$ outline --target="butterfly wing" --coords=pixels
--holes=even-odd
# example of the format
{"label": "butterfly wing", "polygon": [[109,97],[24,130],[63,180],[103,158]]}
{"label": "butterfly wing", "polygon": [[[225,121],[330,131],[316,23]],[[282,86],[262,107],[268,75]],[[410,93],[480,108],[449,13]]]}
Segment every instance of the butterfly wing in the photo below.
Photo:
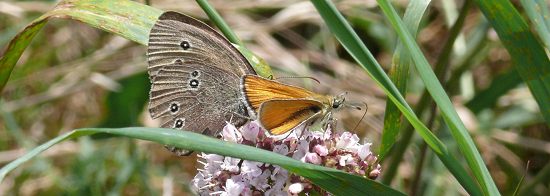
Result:
{"label": "butterfly wing", "polygon": [[[161,127],[179,129],[197,132],[212,136],[218,133],[223,127],[227,120],[237,125],[242,125],[248,120],[246,107],[241,101],[239,86],[241,76],[255,73],[246,59],[223,37],[204,23],[185,15],[174,12],[164,12],[150,31],[147,54],[149,63],[148,70],[152,84],[150,95],[149,110],[152,118],[160,118],[164,121]],[[186,154],[182,150],[179,154]]]}
{"label": "butterfly wing", "polygon": [[262,103],[258,113],[258,119],[261,125],[273,135],[280,135],[285,133],[304,123],[311,122],[321,116],[323,104],[319,101],[303,99],[295,99],[293,100],[270,100]]}
{"label": "butterfly wing", "polygon": [[245,74],[255,74],[253,69],[243,55],[227,40],[217,32],[207,25],[191,17],[175,12],[165,12],[159,18],[151,30],[149,35],[148,52],[147,50],[149,63],[148,72],[153,78],[159,70],[165,65],[171,64],[178,59],[184,61],[184,64],[203,64],[206,66],[215,66],[225,70],[230,73],[238,73],[239,77]]}
{"label": "butterfly wing", "polygon": [[246,103],[248,103],[249,109],[252,112],[258,112],[261,104],[267,101],[272,100],[302,99],[316,99],[324,97],[303,88],[298,87],[281,83],[273,80],[269,80],[256,75],[246,75],[242,77],[241,84],[241,90],[245,99]]}

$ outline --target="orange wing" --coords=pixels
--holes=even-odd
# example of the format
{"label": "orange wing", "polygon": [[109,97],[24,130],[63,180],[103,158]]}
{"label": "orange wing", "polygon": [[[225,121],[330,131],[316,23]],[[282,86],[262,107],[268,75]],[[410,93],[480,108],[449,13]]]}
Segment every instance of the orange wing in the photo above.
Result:
{"label": "orange wing", "polygon": [[257,112],[263,102],[275,99],[308,99],[314,99],[323,96],[312,92],[303,88],[293,86],[280,83],[276,81],[272,80],[265,79],[259,76],[253,75],[246,75],[242,77],[242,91],[245,98],[247,102],[253,111]]}
{"label": "orange wing", "polygon": [[283,134],[291,130],[305,122],[308,122],[318,117],[321,112],[321,109],[323,106],[322,102],[311,100],[297,99],[299,100],[272,100],[262,103],[260,109],[258,118],[261,125],[273,135],[278,135]]}

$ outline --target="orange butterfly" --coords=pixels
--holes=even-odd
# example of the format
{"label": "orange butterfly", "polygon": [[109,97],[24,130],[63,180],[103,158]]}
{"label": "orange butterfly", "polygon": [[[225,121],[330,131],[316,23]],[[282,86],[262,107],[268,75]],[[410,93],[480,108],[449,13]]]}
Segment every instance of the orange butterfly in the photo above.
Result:
{"label": "orange butterfly", "polygon": [[274,135],[279,135],[284,134],[305,123],[313,124],[316,120],[323,119],[327,119],[331,118],[332,112],[342,106],[345,100],[344,93],[337,96],[330,96],[318,94],[302,88],[285,84],[272,80],[266,79],[256,75],[244,75],[241,80],[241,91],[252,117],[258,119],[260,125]]}

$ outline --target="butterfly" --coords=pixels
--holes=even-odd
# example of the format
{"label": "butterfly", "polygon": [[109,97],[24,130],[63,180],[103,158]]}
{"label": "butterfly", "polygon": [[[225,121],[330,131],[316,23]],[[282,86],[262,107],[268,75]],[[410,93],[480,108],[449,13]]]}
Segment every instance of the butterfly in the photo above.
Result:
{"label": "butterfly", "polygon": [[313,92],[306,89],[282,83],[255,75],[244,75],[241,80],[241,91],[243,95],[244,101],[247,105],[250,114],[259,121],[260,125],[273,135],[279,135],[284,134],[302,125],[310,125],[320,120],[331,120],[333,111],[340,109],[344,105],[345,97],[345,93],[335,96],[324,95]]}
{"label": "butterfly", "polygon": [[[321,95],[299,87],[285,84],[258,76],[245,57],[225,38],[207,25],[191,17],[175,12],[168,12],[162,13],[150,31],[147,54],[149,64],[148,69],[151,83],[150,100],[148,108],[152,118],[162,118],[161,127],[198,132],[216,138],[227,122],[231,122],[236,126],[240,126],[251,120],[257,119],[262,127],[275,136],[284,134],[305,123],[312,123],[318,120],[331,118],[332,111],[341,107],[345,99],[344,95],[334,96]],[[192,151],[172,147],[166,147],[179,155],[189,155]]]}
{"label": "butterfly", "polygon": [[[148,63],[148,71],[151,83],[150,98],[148,108],[152,118],[158,118],[162,119],[161,127],[198,132],[215,138],[228,121],[240,127],[250,119],[245,103],[243,103],[239,87],[242,76],[256,73],[247,60],[229,41],[207,25],[191,17],[175,12],[169,11],[162,14],[158,19],[150,31],[147,53]],[[188,155],[192,151],[170,147],[166,147],[179,155]]]}

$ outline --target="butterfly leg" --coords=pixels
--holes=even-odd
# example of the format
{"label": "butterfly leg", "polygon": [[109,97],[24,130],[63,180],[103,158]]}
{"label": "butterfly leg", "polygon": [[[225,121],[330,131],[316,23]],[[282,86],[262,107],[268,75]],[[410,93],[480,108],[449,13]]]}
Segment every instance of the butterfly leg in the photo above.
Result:
{"label": "butterfly leg", "polygon": [[256,119],[251,118],[251,117],[240,114],[237,112],[233,112],[233,111],[231,112],[232,114],[230,121],[231,122],[232,117],[233,119],[233,115],[237,116],[241,118],[248,119],[246,120],[252,121]]}
{"label": "butterfly leg", "polygon": [[328,130],[329,126],[334,133],[336,126],[335,128],[336,123],[335,123],[337,119],[333,118],[332,113],[333,112],[329,112],[322,120],[321,125],[321,129],[324,131]]}

